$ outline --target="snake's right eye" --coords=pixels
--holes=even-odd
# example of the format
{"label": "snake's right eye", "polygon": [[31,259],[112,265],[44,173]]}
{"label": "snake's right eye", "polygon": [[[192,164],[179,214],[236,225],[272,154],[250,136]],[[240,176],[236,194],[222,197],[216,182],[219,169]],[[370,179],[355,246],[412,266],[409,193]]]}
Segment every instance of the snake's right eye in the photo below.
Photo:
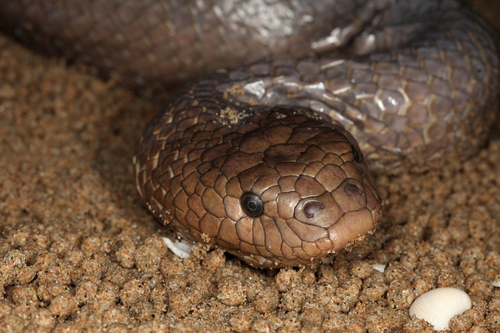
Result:
{"label": "snake's right eye", "polygon": [[240,201],[243,209],[245,213],[249,216],[254,218],[259,217],[263,214],[264,209],[264,205],[262,201],[259,196],[251,192],[245,192],[242,196]]}

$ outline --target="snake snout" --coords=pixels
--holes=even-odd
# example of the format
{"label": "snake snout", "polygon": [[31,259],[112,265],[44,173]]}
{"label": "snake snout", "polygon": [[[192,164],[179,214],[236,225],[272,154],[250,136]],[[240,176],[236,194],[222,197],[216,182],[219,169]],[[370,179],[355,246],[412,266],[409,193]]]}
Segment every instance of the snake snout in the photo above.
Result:
{"label": "snake snout", "polygon": [[[321,195],[302,199],[296,204],[294,212],[294,217],[297,221],[298,225],[303,225],[305,229],[316,230],[325,230],[321,233],[317,233],[317,238],[313,240],[317,242],[324,238],[323,244],[329,244],[329,248],[323,248],[324,251],[337,253],[342,250],[349,247],[362,239],[373,231],[379,222],[380,214],[379,196],[372,192],[371,185],[364,184],[361,173],[359,176],[361,180],[350,178],[337,179],[336,181],[340,183],[336,188],[331,191],[326,191]],[[309,240],[315,238],[309,234],[304,237]],[[330,177],[337,178],[333,173]]]}

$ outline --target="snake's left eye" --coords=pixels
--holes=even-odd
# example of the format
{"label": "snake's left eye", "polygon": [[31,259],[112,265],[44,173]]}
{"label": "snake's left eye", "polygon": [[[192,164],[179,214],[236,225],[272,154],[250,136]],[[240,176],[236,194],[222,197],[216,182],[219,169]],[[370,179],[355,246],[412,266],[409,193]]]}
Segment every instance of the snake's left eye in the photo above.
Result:
{"label": "snake's left eye", "polygon": [[262,201],[259,196],[251,192],[245,192],[242,196],[240,202],[241,200],[241,204],[244,211],[248,216],[256,218],[262,215],[264,210],[264,205]]}
{"label": "snake's left eye", "polygon": [[354,156],[354,160],[359,163],[362,161],[362,155],[354,145],[351,145],[352,151]]}

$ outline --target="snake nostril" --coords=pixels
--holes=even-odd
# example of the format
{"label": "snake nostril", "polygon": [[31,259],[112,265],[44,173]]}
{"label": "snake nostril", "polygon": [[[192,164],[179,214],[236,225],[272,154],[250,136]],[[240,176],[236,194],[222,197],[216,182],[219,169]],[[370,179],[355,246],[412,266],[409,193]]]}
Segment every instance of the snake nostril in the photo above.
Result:
{"label": "snake nostril", "polygon": [[345,186],[345,191],[346,195],[351,196],[358,195],[362,195],[363,193],[363,192],[357,185],[350,183]]}
{"label": "snake nostril", "polygon": [[323,204],[319,202],[313,201],[314,202],[309,202],[306,204],[305,204],[303,209],[305,214],[307,218],[313,218],[315,213],[316,213],[325,208]]}

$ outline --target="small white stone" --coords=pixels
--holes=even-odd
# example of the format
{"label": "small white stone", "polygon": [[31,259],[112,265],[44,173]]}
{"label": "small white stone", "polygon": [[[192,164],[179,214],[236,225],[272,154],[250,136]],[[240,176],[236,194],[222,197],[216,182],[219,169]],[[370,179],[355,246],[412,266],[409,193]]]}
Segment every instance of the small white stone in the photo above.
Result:
{"label": "small white stone", "polygon": [[433,326],[435,330],[443,330],[448,328],[450,319],[457,315],[462,313],[472,307],[471,299],[464,291],[453,288],[437,288],[422,295],[414,301],[409,310],[411,316],[415,315],[417,318],[422,319],[428,322]]}
{"label": "small white stone", "polygon": [[163,237],[162,238],[162,239],[167,246],[174,254],[183,259],[187,259],[190,258],[190,253],[189,249],[192,245],[187,243],[181,242],[172,242],[169,238]]}
{"label": "small white stone", "polygon": [[387,265],[381,264],[373,264],[371,265],[373,269],[378,271],[382,273],[384,273],[386,266]]}
{"label": "small white stone", "polygon": [[500,280],[495,280],[497,281],[492,282],[492,286],[495,287],[500,287]]}

